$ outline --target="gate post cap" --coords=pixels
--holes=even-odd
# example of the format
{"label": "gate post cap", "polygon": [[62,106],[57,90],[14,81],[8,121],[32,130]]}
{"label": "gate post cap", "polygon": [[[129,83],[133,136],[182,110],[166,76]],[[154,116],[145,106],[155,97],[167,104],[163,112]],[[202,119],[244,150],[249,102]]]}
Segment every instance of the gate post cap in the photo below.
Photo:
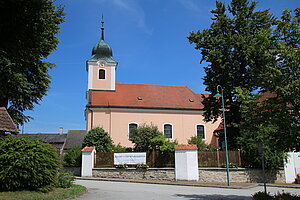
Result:
{"label": "gate post cap", "polygon": [[88,146],[84,147],[81,151],[82,152],[93,152],[95,149],[95,147],[86,147]]}
{"label": "gate post cap", "polygon": [[179,145],[175,145],[175,150],[198,150],[197,145],[193,144],[183,144]]}

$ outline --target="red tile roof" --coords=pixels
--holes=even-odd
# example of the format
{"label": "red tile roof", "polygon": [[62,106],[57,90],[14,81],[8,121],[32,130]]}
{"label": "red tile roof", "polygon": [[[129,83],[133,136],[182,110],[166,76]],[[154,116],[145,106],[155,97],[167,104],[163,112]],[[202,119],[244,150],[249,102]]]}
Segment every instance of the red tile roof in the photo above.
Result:
{"label": "red tile roof", "polygon": [[5,107],[0,107],[0,131],[2,131],[14,133],[18,133],[18,130],[12,119],[8,113]]}
{"label": "red tile roof", "polygon": [[258,101],[261,103],[265,100],[269,98],[273,98],[277,97],[277,94],[267,91],[267,92],[260,93],[261,96]]}
{"label": "red tile roof", "polygon": [[94,151],[95,147],[85,147],[80,151],[83,152],[90,152]]}
{"label": "red tile roof", "polygon": [[147,108],[168,109],[178,109],[199,110],[203,109],[202,98],[202,94],[195,93],[190,89],[188,87],[182,86],[158,85],[142,84],[120,83],[116,83],[116,91],[91,91],[90,102],[88,106],[107,107]]}

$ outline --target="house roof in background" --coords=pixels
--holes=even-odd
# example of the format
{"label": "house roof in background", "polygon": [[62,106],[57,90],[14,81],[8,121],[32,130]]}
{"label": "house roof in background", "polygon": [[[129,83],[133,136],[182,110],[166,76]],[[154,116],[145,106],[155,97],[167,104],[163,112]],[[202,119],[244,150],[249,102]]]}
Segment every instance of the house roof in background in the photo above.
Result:
{"label": "house roof in background", "polygon": [[62,143],[62,144],[65,143],[66,137],[67,139],[67,134],[57,134],[59,133],[47,134],[40,133],[36,134],[23,134],[18,136],[30,136],[32,138],[41,140],[41,141],[49,144]]}
{"label": "house roof in background", "polygon": [[13,133],[17,133],[19,132],[17,128],[12,119],[8,113],[5,107],[0,107],[0,131],[10,132]]}
{"label": "house roof in background", "polygon": [[87,107],[110,107],[145,108],[170,109],[179,109],[198,110],[202,110],[204,107],[202,103],[202,94],[195,93],[189,88],[185,86],[156,85],[146,84],[120,83],[116,83],[116,91],[91,91],[90,101],[90,105]]}
{"label": "house roof in background", "polygon": [[[219,124],[219,126],[214,130],[214,134],[215,133],[222,131],[223,131],[224,127],[224,123],[222,120]],[[230,128],[233,127],[231,124],[226,124],[226,128]]]}
{"label": "house roof in background", "polygon": [[82,145],[83,140],[85,135],[87,134],[86,130],[69,130],[67,136],[66,143],[64,147],[64,149],[69,149],[73,147],[77,146],[81,147]]}
{"label": "house roof in background", "polygon": [[270,98],[274,98],[277,97],[277,94],[267,91],[268,92],[264,92],[260,93],[261,96],[258,101],[261,103],[265,100]]}

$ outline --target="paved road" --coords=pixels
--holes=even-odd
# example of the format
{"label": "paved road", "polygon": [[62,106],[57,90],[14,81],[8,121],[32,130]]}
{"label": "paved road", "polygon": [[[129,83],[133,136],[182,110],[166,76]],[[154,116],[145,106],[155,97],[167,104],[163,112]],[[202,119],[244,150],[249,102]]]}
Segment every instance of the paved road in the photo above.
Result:
{"label": "paved road", "polygon": [[[99,199],[104,200],[132,200],[136,199],[151,200],[170,200],[168,199],[194,200],[251,200],[251,195],[258,191],[262,191],[263,187],[258,187],[247,189],[230,189],[202,187],[180,186],[169,185],[149,184],[135,183],[117,182],[101,181],[81,180],[77,180],[76,183],[84,186],[88,188],[88,193],[77,199],[78,200],[95,200]],[[280,192],[284,191],[292,193],[300,194],[300,189],[285,188],[281,188],[269,187],[268,191],[272,193]]]}

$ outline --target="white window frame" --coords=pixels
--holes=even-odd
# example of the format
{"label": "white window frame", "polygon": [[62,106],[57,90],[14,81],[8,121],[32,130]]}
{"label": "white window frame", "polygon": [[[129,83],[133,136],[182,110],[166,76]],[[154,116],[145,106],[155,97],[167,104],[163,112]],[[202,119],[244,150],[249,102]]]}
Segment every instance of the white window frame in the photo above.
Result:
{"label": "white window frame", "polygon": [[172,134],[171,138],[168,138],[164,137],[167,139],[172,140],[174,137],[174,127],[172,123],[164,123],[163,126],[162,131],[163,129],[163,134],[165,137],[165,125],[171,125]]}
{"label": "white window frame", "polygon": [[[106,69],[102,68],[99,68],[98,71],[98,80],[106,80],[107,72],[106,74]],[[104,79],[100,79],[100,70],[103,70],[105,74],[104,73],[105,77]]]}
{"label": "white window frame", "polygon": [[204,138],[202,138],[202,140],[206,140],[206,128],[204,124],[196,124],[195,127],[195,134],[197,137],[197,126],[200,125],[204,127],[203,129],[204,131]]}
{"label": "white window frame", "polygon": [[130,139],[129,136],[130,135],[129,130],[130,132],[129,125],[132,124],[136,124],[138,129],[139,125],[137,122],[130,122],[130,124],[129,122],[127,126],[128,130],[127,132],[128,138],[129,139]]}

